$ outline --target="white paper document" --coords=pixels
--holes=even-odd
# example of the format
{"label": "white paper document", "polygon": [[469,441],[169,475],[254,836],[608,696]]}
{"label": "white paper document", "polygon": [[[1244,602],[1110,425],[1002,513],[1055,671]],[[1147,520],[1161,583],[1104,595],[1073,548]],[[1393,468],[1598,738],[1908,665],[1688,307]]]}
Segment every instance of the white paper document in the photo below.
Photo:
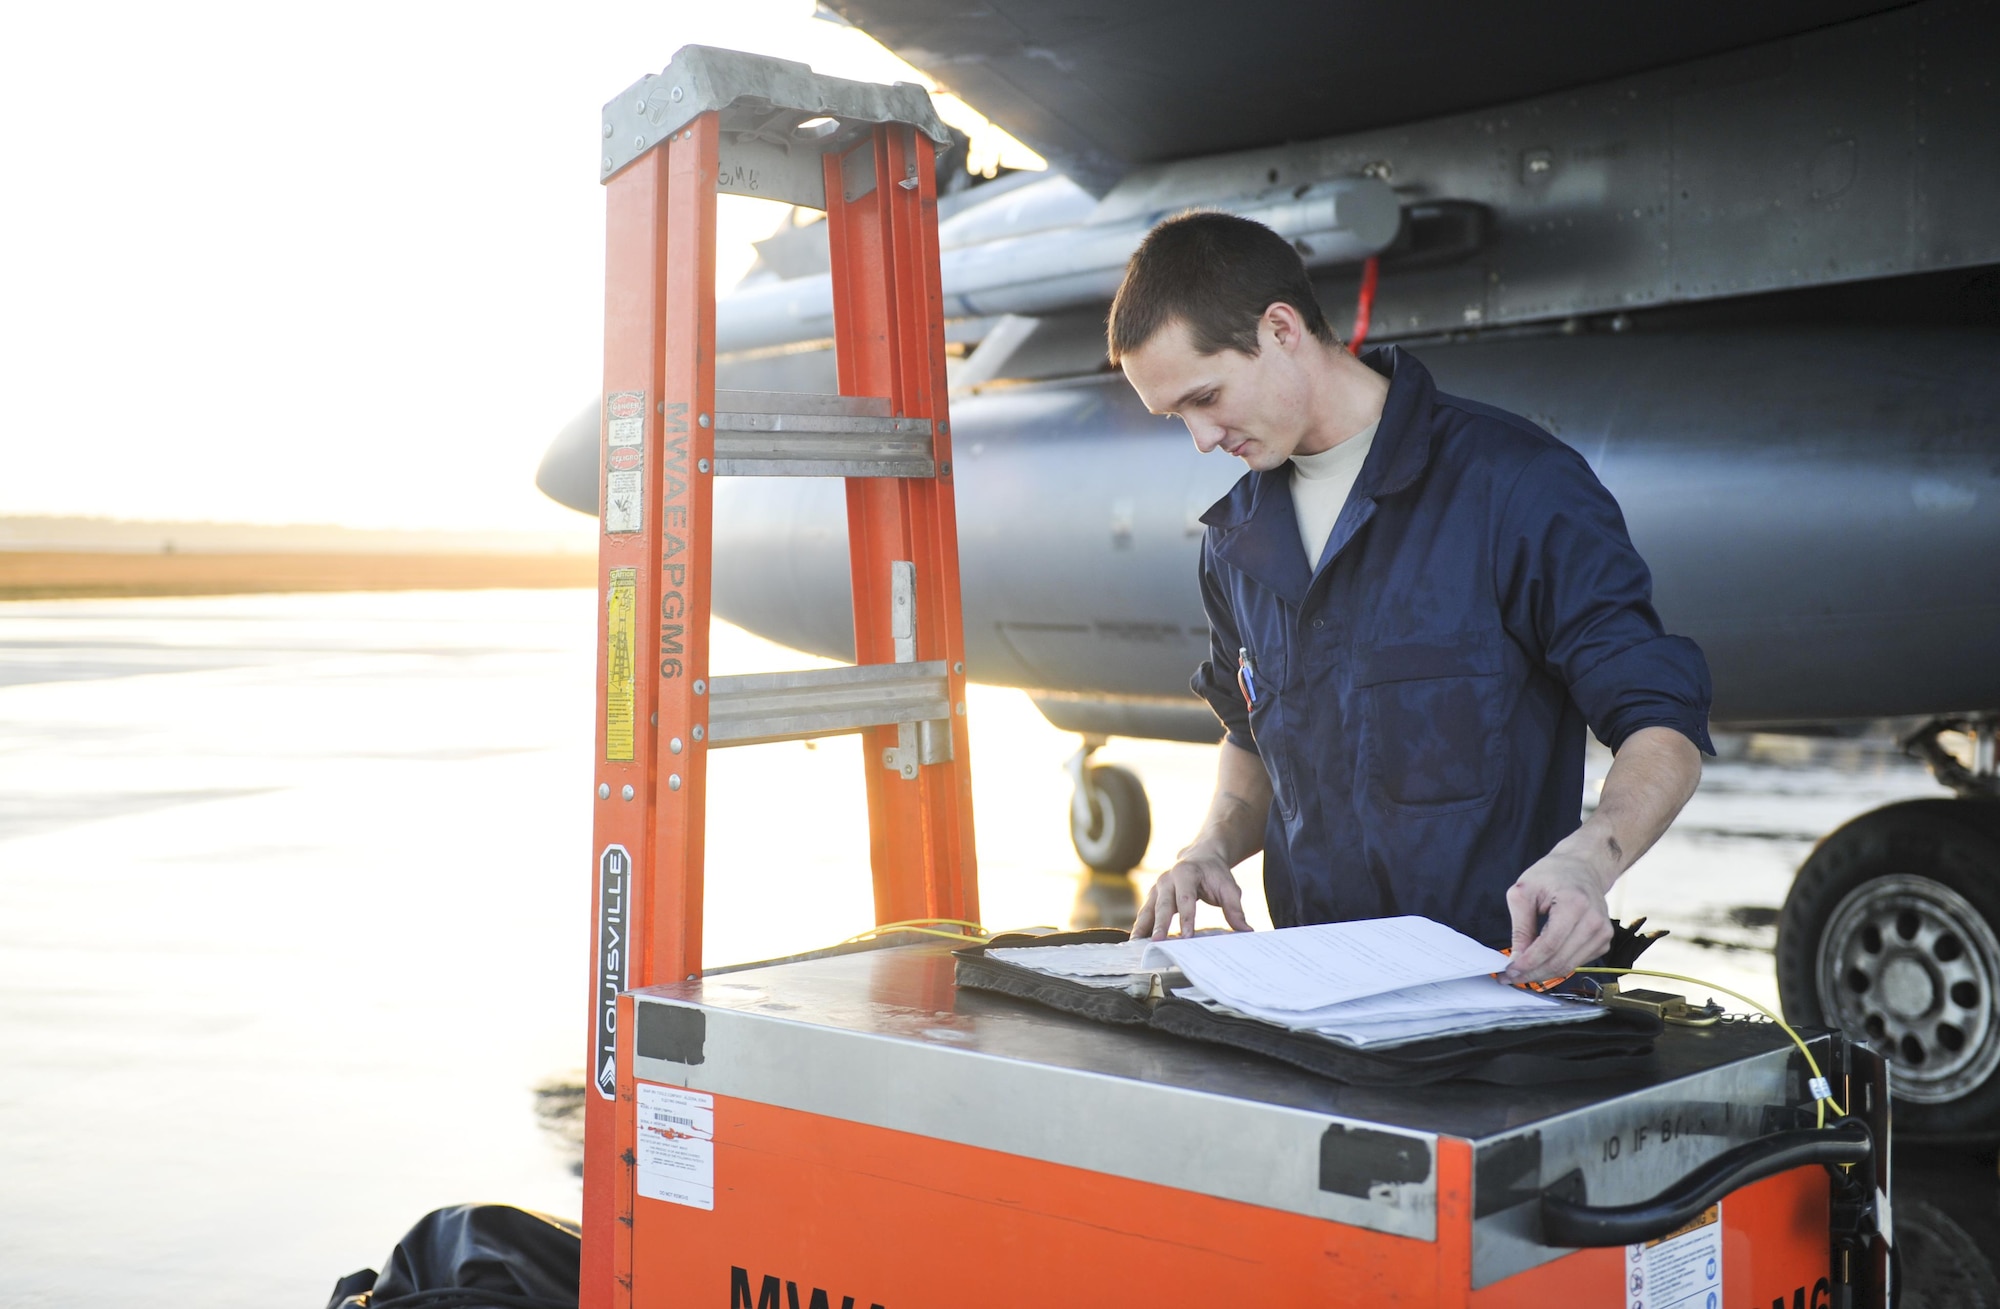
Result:
{"label": "white paper document", "polygon": [[1303,1012],[1255,1010],[1221,1004],[1196,987],[1176,988],[1174,995],[1211,1007],[1360,1046],[1388,1046],[1452,1035],[1588,1020],[1603,1012],[1598,1007],[1521,991],[1487,977],[1432,984]]}
{"label": "white paper document", "polygon": [[1148,967],[1175,965],[1200,989],[1231,1008],[1306,1011],[1424,984],[1497,973],[1508,965],[1506,956],[1430,919],[1408,916],[1151,942],[1141,961]]}
{"label": "white paper document", "polygon": [[1563,1002],[1512,987],[1486,975],[1426,984],[1307,1010],[1287,1010],[1232,1002],[1229,1007],[1237,1012],[1298,1029],[1316,1028],[1331,1022],[1380,1022],[1458,1015],[1489,1015],[1542,1014]]}
{"label": "white paper document", "polygon": [[1506,956],[1432,920],[1411,916],[1243,933],[1220,932],[1191,938],[997,949],[988,956],[1095,987],[1151,982],[1150,974],[1178,972],[1193,985],[1175,985],[1173,995],[1213,1009],[1359,1046],[1381,1047],[1458,1034],[1581,1021],[1600,1016],[1600,1007],[1540,995],[1504,984],[1491,975],[1506,967]]}
{"label": "white paper document", "polygon": [[1442,1015],[1386,1020],[1378,1022],[1338,1022],[1310,1029],[1314,1034],[1362,1048],[1382,1048],[1461,1035],[1584,1022],[1602,1016],[1603,1008],[1580,1001],[1549,1000],[1544,1010],[1531,1012]]}

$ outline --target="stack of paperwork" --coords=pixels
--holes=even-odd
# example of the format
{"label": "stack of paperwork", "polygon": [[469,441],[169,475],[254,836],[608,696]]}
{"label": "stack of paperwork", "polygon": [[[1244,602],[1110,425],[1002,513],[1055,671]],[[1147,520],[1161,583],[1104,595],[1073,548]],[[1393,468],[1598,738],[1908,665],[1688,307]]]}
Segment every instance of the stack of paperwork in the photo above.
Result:
{"label": "stack of paperwork", "polygon": [[1446,1036],[1586,1020],[1603,1012],[1599,1006],[1522,991],[1491,976],[1507,966],[1506,956],[1430,919],[1409,916],[1244,933],[1218,933],[1171,940],[995,949],[989,956],[1054,976],[1143,995],[1162,973],[1172,995],[1204,1006],[1359,1047],[1385,1047]]}

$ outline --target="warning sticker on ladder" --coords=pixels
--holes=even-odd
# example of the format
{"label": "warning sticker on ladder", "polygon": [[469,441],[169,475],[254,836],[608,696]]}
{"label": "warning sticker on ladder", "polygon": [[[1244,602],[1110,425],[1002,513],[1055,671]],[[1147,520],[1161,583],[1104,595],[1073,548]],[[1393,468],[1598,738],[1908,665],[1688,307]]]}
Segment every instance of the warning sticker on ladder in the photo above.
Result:
{"label": "warning sticker on ladder", "polygon": [[615,392],[606,399],[606,441],[603,528],[607,534],[637,533],[643,527],[643,477],[646,401],[644,391]]}
{"label": "warning sticker on ladder", "polygon": [[643,1197],[710,1210],[714,1209],[714,1103],[712,1095],[673,1087],[641,1082],[636,1086],[636,1191]]}
{"label": "warning sticker on ladder", "polygon": [[1650,1242],[1626,1246],[1626,1302],[1630,1309],[1721,1309],[1722,1273],[1722,1228],[1719,1202],[1680,1230]]}
{"label": "warning sticker on ladder", "polygon": [[611,568],[606,598],[605,757],[608,762],[630,762],[635,760],[635,661],[637,569],[633,567]]}
{"label": "warning sticker on ladder", "polygon": [[645,394],[642,390],[612,393],[606,400],[608,444],[614,448],[643,445],[645,408]]}

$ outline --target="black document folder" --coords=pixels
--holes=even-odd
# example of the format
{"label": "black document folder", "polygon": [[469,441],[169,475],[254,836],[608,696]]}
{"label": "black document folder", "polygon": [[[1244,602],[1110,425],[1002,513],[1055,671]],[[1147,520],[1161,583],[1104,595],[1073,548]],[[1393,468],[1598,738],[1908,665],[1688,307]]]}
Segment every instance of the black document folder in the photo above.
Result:
{"label": "black document folder", "polygon": [[1043,935],[1009,934],[955,952],[957,985],[997,993],[1098,1021],[1123,1025],[1143,1025],[1170,1035],[1251,1051],[1337,1081],[1361,1085],[1417,1085],[1459,1078],[1515,1086],[1653,1072],[1653,1046],[1664,1025],[1654,1015],[1614,1009],[1589,1022],[1497,1030],[1441,1037],[1385,1048],[1365,1048],[1237,1014],[1220,1012],[1170,993],[1180,980],[1176,974],[1140,995],[1126,989],[1055,976],[988,955],[990,950],[1124,941],[1122,931],[1097,930]]}

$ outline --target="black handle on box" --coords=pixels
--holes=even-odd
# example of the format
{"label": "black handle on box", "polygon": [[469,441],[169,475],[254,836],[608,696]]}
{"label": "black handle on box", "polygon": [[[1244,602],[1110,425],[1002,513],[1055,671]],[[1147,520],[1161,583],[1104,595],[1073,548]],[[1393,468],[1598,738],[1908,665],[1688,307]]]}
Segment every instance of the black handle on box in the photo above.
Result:
{"label": "black handle on box", "polygon": [[1737,1146],[1698,1167],[1653,1198],[1622,1206],[1591,1206],[1586,1202],[1580,1174],[1570,1174],[1543,1193],[1541,1207],[1544,1244],[1554,1247],[1579,1248],[1616,1247],[1664,1237],[1697,1219],[1707,1208],[1736,1189],[1793,1168],[1811,1164],[1862,1164],[1874,1154],[1874,1141],[1866,1125],[1852,1119],[1830,1128],[1783,1131]]}

